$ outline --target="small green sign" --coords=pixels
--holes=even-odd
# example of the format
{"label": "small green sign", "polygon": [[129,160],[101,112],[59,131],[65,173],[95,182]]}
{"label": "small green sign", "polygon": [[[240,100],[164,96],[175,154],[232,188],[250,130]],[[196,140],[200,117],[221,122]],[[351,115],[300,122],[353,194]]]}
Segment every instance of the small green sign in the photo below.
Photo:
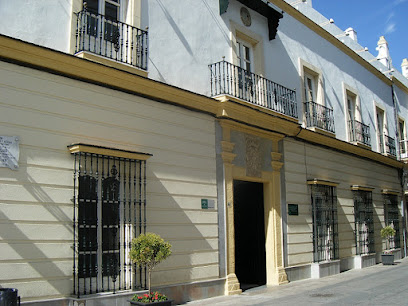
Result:
{"label": "small green sign", "polygon": [[292,215],[296,216],[299,215],[298,208],[298,204],[288,204],[288,215]]}
{"label": "small green sign", "polygon": [[204,209],[208,209],[208,199],[201,199],[201,208]]}

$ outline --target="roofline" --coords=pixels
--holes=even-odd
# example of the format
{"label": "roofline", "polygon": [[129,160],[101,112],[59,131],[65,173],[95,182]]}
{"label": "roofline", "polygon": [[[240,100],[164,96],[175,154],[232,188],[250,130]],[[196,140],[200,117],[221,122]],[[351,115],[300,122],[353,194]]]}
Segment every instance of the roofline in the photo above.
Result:
{"label": "roofline", "polygon": [[291,16],[313,31],[320,36],[325,39],[340,50],[358,63],[376,76],[385,83],[390,86],[392,85],[392,80],[386,76],[379,70],[349,47],[326,30],[320,26],[312,20],[303,14],[298,10],[283,0],[268,0],[269,2],[278,7]]}

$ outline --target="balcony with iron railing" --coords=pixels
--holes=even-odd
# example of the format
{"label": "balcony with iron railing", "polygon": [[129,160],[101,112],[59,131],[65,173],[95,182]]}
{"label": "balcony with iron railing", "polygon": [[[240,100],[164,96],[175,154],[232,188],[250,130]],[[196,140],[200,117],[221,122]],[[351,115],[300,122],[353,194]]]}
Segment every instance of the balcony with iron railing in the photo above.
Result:
{"label": "balcony with iron railing", "polygon": [[351,142],[354,142],[358,144],[362,144],[367,146],[371,146],[370,127],[356,120],[349,120],[348,122],[349,134],[349,138]]}
{"label": "balcony with iron railing", "polygon": [[306,126],[309,128],[317,128],[331,133],[335,133],[335,129],[333,111],[332,109],[325,106],[312,101],[304,102],[305,108]]}
{"label": "balcony with iron railing", "polygon": [[77,15],[76,41],[75,54],[83,52],[88,52],[108,59],[127,64],[142,70],[147,70],[148,48],[148,35],[147,31],[142,30],[122,22],[105,18],[105,16],[90,12],[85,9],[75,14]]}
{"label": "balcony with iron railing", "polygon": [[223,60],[208,66],[211,72],[211,97],[226,95],[240,99],[250,103],[294,118],[298,118],[297,110],[296,91],[273,82],[263,77],[250,72],[240,67]]}
{"label": "balcony with iron railing", "polygon": [[384,134],[383,137],[379,137],[380,152],[389,156],[396,157],[396,150],[395,139]]}

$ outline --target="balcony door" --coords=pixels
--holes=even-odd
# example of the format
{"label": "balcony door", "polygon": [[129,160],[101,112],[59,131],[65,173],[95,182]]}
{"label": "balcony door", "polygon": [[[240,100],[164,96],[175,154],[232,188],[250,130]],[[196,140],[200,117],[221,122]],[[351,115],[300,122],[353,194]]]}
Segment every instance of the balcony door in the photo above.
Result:
{"label": "balcony door", "polygon": [[86,34],[90,36],[86,39],[89,44],[89,49],[95,51],[95,53],[105,56],[116,58],[120,57],[118,53],[121,52],[120,43],[121,24],[119,22],[121,19],[121,9],[120,0],[84,0],[83,5],[86,10],[86,14],[85,18],[82,22],[86,28]]}
{"label": "balcony door", "polygon": [[378,108],[376,108],[377,128],[377,136],[379,147],[379,149],[378,147],[380,153],[385,153],[384,138],[384,130],[385,132],[384,125],[384,111]]}
{"label": "balcony door", "polygon": [[253,50],[252,45],[247,42],[241,40],[237,40],[237,51],[238,69],[237,73],[238,77],[238,85],[239,97],[249,101],[254,101],[255,95],[254,89],[255,87],[254,81],[252,76],[254,64],[253,63],[254,58],[253,55]]}
{"label": "balcony door", "polygon": [[399,119],[398,125],[400,141],[400,150],[401,158],[408,158],[407,145],[405,134],[405,121]]}

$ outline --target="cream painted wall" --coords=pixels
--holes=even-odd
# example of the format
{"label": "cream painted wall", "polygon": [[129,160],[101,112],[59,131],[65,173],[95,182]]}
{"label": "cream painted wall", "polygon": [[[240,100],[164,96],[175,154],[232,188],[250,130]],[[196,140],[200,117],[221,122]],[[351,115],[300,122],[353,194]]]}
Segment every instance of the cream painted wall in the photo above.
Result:
{"label": "cream painted wall", "polygon": [[[311,196],[307,181],[314,178],[339,183],[336,188],[338,201],[337,211],[338,215],[339,245],[339,252],[340,260],[355,255],[354,220],[354,209],[353,194],[350,188],[352,184],[374,188],[372,193],[374,210],[375,246],[376,252],[381,252],[381,239],[379,233],[384,223],[384,200],[381,191],[385,189],[401,190],[397,170],[379,164],[314,145],[287,138],[284,141],[284,168],[285,172],[286,204],[299,204],[299,216],[287,216],[287,233],[288,266],[304,264],[313,262],[313,236],[312,217]],[[400,232],[402,236],[402,226]]]}
{"label": "cream painted wall", "polygon": [[214,119],[210,116],[90,84],[6,63],[0,63],[0,135],[20,137],[20,148],[19,171],[0,167],[0,286],[17,288],[24,301],[37,299],[62,297],[72,294],[73,283],[72,278],[73,208],[72,204],[74,160],[66,145],[79,142],[154,154],[147,162],[147,230],[155,232],[173,244],[173,255],[156,269],[153,276],[153,286],[219,278],[217,203],[215,210],[201,210],[201,198],[216,199],[215,132]]}

